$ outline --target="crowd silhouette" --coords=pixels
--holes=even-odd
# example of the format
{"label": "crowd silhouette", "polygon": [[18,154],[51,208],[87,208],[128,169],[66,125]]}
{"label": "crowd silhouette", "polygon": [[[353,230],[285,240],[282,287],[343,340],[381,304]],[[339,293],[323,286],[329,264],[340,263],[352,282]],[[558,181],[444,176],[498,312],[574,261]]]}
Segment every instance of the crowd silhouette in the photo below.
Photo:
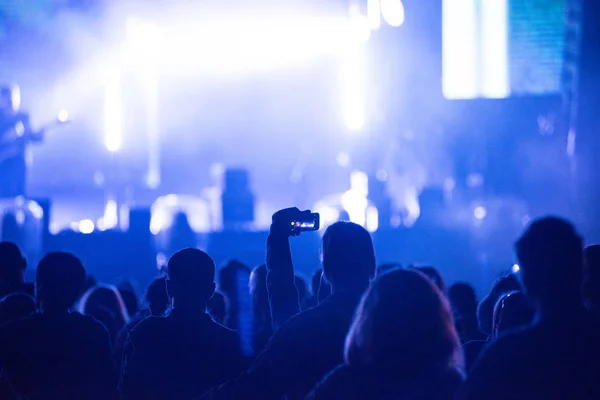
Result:
{"label": "crowd silhouette", "polygon": [[233,260],[218,270],[209,254],[195,248],[179,249],[169,259],[163,275],[154,278],[139,301],[127,281],[114,286],[95,282],[75,255],[62,252],[47,253],[35,268],[35,284],[23,281],[27,263],[16,244],[0,242],[0,399],[15,400],[102,399],[204,399],[346,399],[402,400],[467,399],[600,399],[600,245],[584,246],[584,241],[569,221],[548,216],[531,222],[514,245],[521,271],[498,278],[480,302],[472,285],[463,281],[448,286],[436,268],[387,264],[377,267],[371,235],[362,227],[350,222],[337,222],[327,228],[322,239],[322,264],[308,285],[293,269],[289,222],[300,211],[292,207],[275,213],[267,240],[265,264],[252,268]]}

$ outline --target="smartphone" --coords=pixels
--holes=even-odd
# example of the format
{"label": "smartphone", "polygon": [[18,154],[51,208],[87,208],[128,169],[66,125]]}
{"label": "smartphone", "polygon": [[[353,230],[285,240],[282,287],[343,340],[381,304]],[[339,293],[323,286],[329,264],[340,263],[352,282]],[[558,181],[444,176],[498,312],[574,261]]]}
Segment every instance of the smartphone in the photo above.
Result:
{"label": "smartphone", "polygon": [[310,211],[306,211],[299,214],[297,218],[296,218],[290,222],[290,227],[293,234],[298,234],[302,232],[313,231],[319,230],[320,226],[320,215],[317,213],[311,213]]}

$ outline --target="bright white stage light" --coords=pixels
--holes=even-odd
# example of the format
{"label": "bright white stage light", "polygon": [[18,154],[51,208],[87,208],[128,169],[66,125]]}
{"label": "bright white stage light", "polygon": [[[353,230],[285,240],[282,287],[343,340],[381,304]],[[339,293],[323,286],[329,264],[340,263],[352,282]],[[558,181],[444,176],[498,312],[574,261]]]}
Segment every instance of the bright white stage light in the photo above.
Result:
{"label": "bright white stage light", "polygon": [[401,26],[404,22],[405,18],[405,13],[404,6],[401,0],[380,0],[381,13],[386,23],[393,27],[397,27]]}
{"label": "bright white stage light", "polygon": [[358,191],[352,189],[347,191],[342,195],[341,199],[341,203],[343,208],[348,214],[350,221],[365,227],[366,219],[366,213],[368,205],[368,198]]}
{"label": "bright white stage light", "polygon": [[116,227],[118,223],[118,214],[117,205],[116,201],[111,199],[106,202],[103,218],[103,229],[112,229]]}
{"label": "bright white stage light", "polygon": [[136,18],[129,18],[126,22],[126,41],[125,43],[127,54],[131,61],[137,62],[140,67],[148,66],[153,69],[156,65],[148,65],[148,63],[155,64],[159,59],[158,55],[162,52],[163,42],[163,35],[159,27],[152,23],[141,21]]}
{"label": "bright white stage light", "polygon": [[377,208],[373,206],[369,206],[366,211],[366,224],[365,228],[370,232],[372,233],[377,231],[378,229],[379,219],[378,212]]}
{"label": "bright white stage light", "polygon": [[487,98],[506,98],[510,94],[508,71],[508,0],[494,0],[492,1],[482,1],[480,5],[480,15],[481,19],[480,26],[480,39],[481,43],[480,48],[480,61],[482,65],[481,88],[481,94]]}
{"label": "bright white stage light", "polygon": [[479,206],[474,209],[474,217],[478,220],[482,220],[487,216],[487,212],[486,208],[482,206]]}
{"label": "bright white stage light", "polygon": [[511,269],[512,273],[516,273],[515,274],[519,272],[520,270],[520,266],[518,264],[514,264]]}
{"label": "bright white stage light", "polygon": [[351,130],[359,130],[364,126],[366,117],[366,51],[363,43],[355,43],[348,48],[343,61],[342,81],[343,105],[343,117],[345,125]]}
{"label": "bright white stage light", "polygon": [[106,77],[104,101],[104,139],[107,149],[111,152],[117,152],[121,146],[123,122],[122,109],[123,105],[122,100],[121,73],[119,66],[111,65],[107,68]]}
{"label": "bright white stage light", "polygon": [[378,30],[381,25],[381,13],[380,0],[367,0],[367,17],[370,30]]}
{"label": "bright white stage light", "polygon": [[95,229],[94,222],[88,219],[86,219],[79,222],[78,231],[84,234],[91,234],[94,230]]}
{"label": "bright white stage light", "polygon": [[69,119],[69,112],[66,110],[60,110],[57,116],[57,120],[62,123],[67,122]]}

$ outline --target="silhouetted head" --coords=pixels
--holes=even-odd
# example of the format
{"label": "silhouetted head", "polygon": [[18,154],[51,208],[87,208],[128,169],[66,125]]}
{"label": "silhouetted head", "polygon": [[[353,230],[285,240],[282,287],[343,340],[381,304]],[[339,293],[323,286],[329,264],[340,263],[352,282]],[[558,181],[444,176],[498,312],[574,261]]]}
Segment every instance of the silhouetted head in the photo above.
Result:
{"label": "silhouetted head", "polygon": [[82,291],[86,277],[86,272],[81,262],[77,257],[70,253],[64,252],[50,252],[44,256],[38,265],[36,273],[36,298],[39,308],[44,312],[67,312],[79,297]]}
{"label": "silhouetted head", "polygon": [[295,285],[298,292],[299,300],[300,304],[303,304],[304,301],[310,297],[309,294],[308,287],[306,281],[301,277],[297,275],[295,275]]}
{"label": "silhouetted head", "polygon": [[600,309],[600,245],[597,244],[588,246],[584,249],[583,254],[585,273],[584,288],[583,292],[586,305],[589,309],[594,310]]}
{"label": "silhouetted head", "polygon": [[454,315],[458,317],[471,317],[475,318],[478,304],[476,294],[474,289],[470,284],[461,282],[451,285],[448,291],[448,296]]}
{"label": "silhouetted head", "polygon": [[130,282],[122,282],[117,288],[122,299],[126,309],[129,316],[132,316],[136,314],[139,308],[139,302],[134,289]]}
{"label": "silhouetted head", "polygon": [[444,296],[432,282],[421,273],[413,270],[393,270],[377,278],[365,294],[357,310],[355,318],[347,336],[345,355],[347,363],[392,372],[400,379],[410,379],[426,374],[436,367],[462,368],[462,354],[459,340],[455,330],[449,305]]}
{"label": "silhouetted head", "polygon": [[188,248],[179,251],[172,256],[169,260],[168,265],[167,293],[173,302],[173,307],[190,308],[206,308],[206,303],[214,293],[216,285],[214,281],[215,273],[215,264],[212,258],[206,253],[198,249],[192,248]]}
{"label": "silhouetted head", "polygon": [[516,244],[516,252],[519,260],[521,277],[527,293],[537,307],[556,309],[565,305],[570,306],[576,303],[581,303],[582,275],[582,255],[583,241],[570,223],[562,219],[554,217],[546,217],[535,221],[527,228]]}
{"label": "silhouetted head", "polygon": [[493,284],[488,294],[480,303],[477,309],[477,316],[479,323],[479,327],[481,331],[489,335],[493,334],[493,319],[494,307],[498,299],[507,293],[521,290],[521,287],[515,275],[509,274],[510,275],[503,276],[497,279]]}
{"label": "silhouetted head", "polygon": [[446,284],[438,270],[436,268],[429,266],[417,266],[413,267],[425,275],[436,284],[438,288],[442,293],[446,293]]}
{"label": "silhouetted head", "polygon": [[209,313],[215,322],[220,324],[224,324],[225,319],[227,311],[226,308],[226,301],[224,296],[220,292],[215,292],[212,297],[208,300],[207,304],[207,308]]}
{"label": "silhouetted head", "polygon": [[332,292],[364,290],[375,275],[376,264],[373,244],[370,234],[361,226],[351,222],[342,221],[335,223],[327,228],[322,240],[322,260],[324,275],[331,287]]}
{"label": "silhouetted head", "polygon": [[17,245],[13,243],[4,241],[0,243],[0,284],[4,284],[19,283],[23,282],[23,277],[26,266],[26,261]]}
{"label": "silhouetted head", "polygon": [[219,270],[219,291],[229,298],[235,298],[239,289],[240,278],[243,277],[247,278],[251,274],[251,269],[244,264],[236,260],[230,260]]}
{"label": "silhouetted head", "polygon": [[377,276],[379,276],[393,270],[397,269],[401,269],[403,268],[401,264],[395,263],[385,263],[380,265],[379,265],[377,269]]}
{"label": "silhouetted head", "polygon": [[503,294],[497,302],[494,308],[494,313],[493,338],[509,330],[524,326],[532,322],[535,314],[535,310],[528,297],[523,293],[519,291]]}
{"label": "silhouetted head", "polygon": [[[107,311],[111,314],[116,325],[116,331],[120,330],[129,320],[129,316],[123,300],[119,292],[115,287],[107,285],[99,285],[87,290],[82,297],[79,303],[79,311],[83,314],[91,315],[96,317],[99,309],[103,314]],[[108,329],[113,328],[107,326]]]}
{"label": "silhouetted head", "polygon": [[265,325],[271,325],[271,320],[270,307],[268,299],[268,294],[266,282],[267,272],[266,265],[262,264],[253,269],[250,275],[249,286],[249,290],[252,301],[253,319],[255,324],[255,328],[260,330]]}
{"label": "silhouetted head", "polygon": [[158,277],[153,280],[149,285],[146,291],[145,296],[145,300],[147,304],[150,311],[151,315],[155,316],[159,316],[163,315],[166,311],[169,305],[169,298],[166,289],[166,279],[163,277]]}
{"label": "silhouetted head", "polygon": [[28,294],[20,292],[16,292],[6,296],[0,300],[0,325],[8,323],[25,317],[35,312],[36,308],[34,298]]}

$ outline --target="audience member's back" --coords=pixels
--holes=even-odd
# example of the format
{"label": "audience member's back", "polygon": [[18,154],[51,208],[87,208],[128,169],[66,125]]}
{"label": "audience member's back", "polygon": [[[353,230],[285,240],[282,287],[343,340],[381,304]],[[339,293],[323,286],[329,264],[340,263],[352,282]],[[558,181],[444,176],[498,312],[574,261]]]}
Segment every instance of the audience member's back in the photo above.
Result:
{"label": "audience member's back", "polygon": [[91,317],[68,311],[80,293],[85,279],[85,270],[77,258],[67,253],[48,253],[38,265],[36,276],[36,293],[40,312],[2,327],[0,331],[0,362],[8,379],[16,393],[25,398],[32,399],[110,398],[115,394],[116,380],[111,354],[108,334],[105,328]]}
{"label": "audience member's back", "polygon": [[568,222],[555,218],[544,218],[533,223],[526,231],[516,244],[517,255],[519,259],[523,283],[527,293],[537,307],[537,317],[533,324],[519,330],[502,335],[485,350],[473,370],[464,389],[464,399],[600,399],[600,326],[597,320],[583,308],[581,297],[582,269],[582,240]]}
{"label": "audience member's back", "polygon": [[205,253],[199,250],[190,248],[178,252],[169,259],[168,268],[167,291],[172,300],[172,309],[165,317],[151,316],[142,321],[132,329],[125,345],[121,390],[124,396],[129,399],[189,399],[200,395],[208,389],[241,372],[245,366],[240,347],[240,339],[236,333],[213,321],[206,311],[207,300],[212,296],[215,288],[214,278],[215,268],[213,260]]}
{"label": "audience member's back", "polygon": [[318,381],[330,370],[343,361],[343,350],[345,337],[352,320],[356,307],[375,272],[375,258],[371,238],[368,232],[360,226],[349,222],[339,222],[330,226],[324,234],[322,242],[323,268],[324,274],[332,289],[332,294],[317,306],[297,315],[276,331],[263,352],[258,356],[252,368],[243,376],[208,395],[207,398],[244,398],[277,399],[284,395],[288,398],[303,398]]}
{"label": "audience member's back", "polygon": [[12,293],[23,292],[33,296],[34,294],[34,284],[24,282],[24,273],[27,263],[18,246],[9,242],[0,242],[0,299]]}
{"label": "audience member's back", "polygon": [[462,382],[462,357],[459,340],[454,328],[450,309],[445,298],[433,283],[421,273],[410,270],[393,270],[379,276],[365,295],[356,313],[354,321],[346,339],[345,362],[333,371],[319,384],[308,398],[313,400],[358,399],[408,399],[432,400],[453,399],[456,392]]}

